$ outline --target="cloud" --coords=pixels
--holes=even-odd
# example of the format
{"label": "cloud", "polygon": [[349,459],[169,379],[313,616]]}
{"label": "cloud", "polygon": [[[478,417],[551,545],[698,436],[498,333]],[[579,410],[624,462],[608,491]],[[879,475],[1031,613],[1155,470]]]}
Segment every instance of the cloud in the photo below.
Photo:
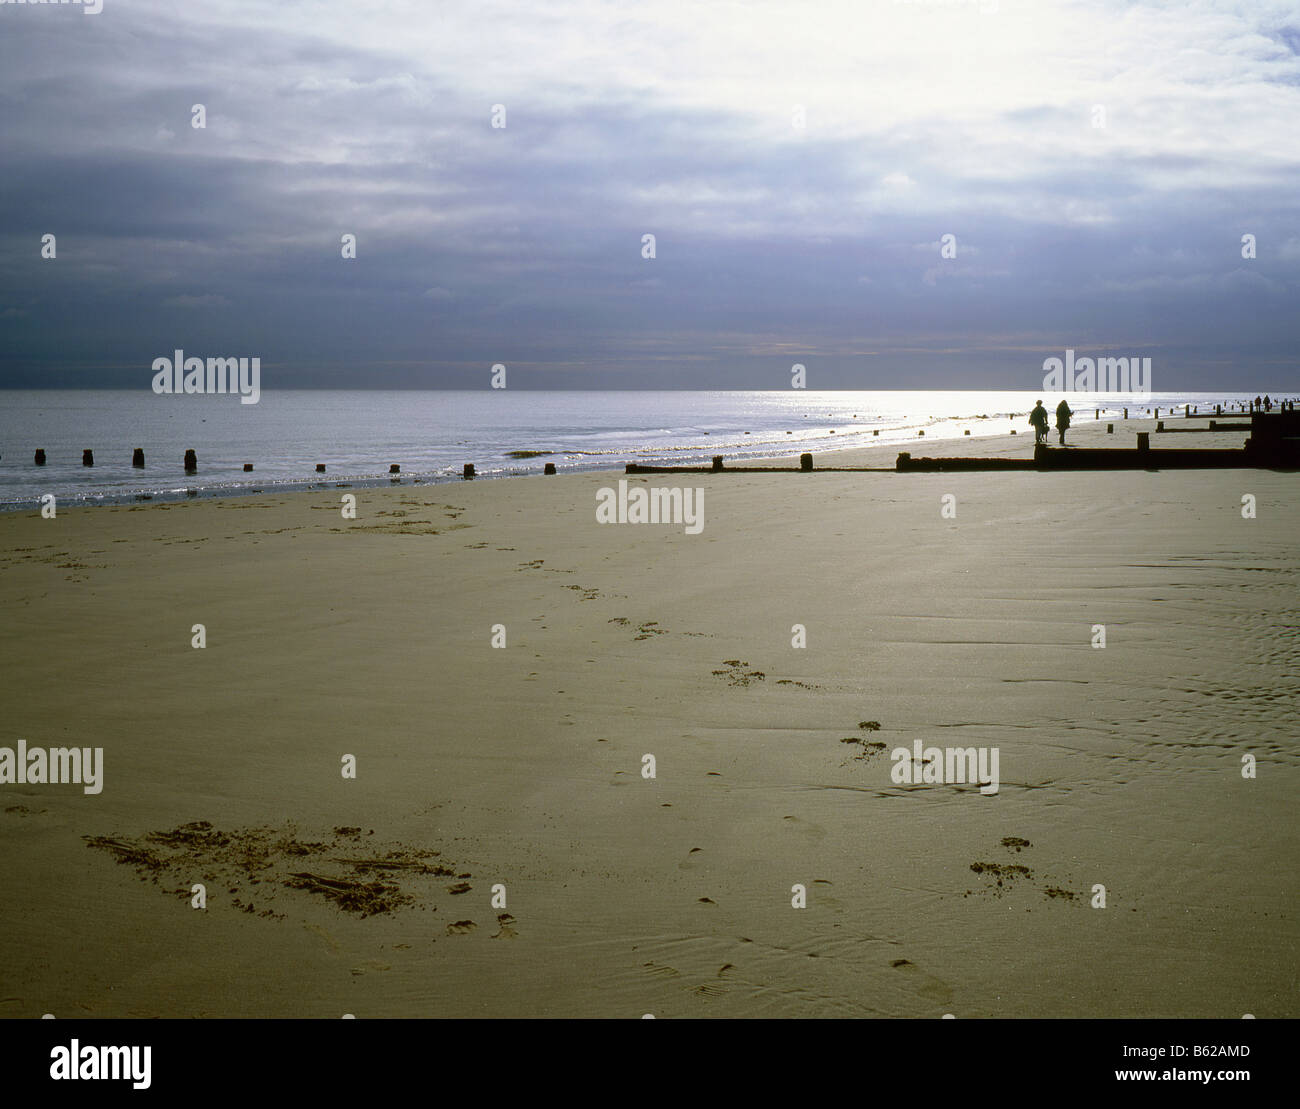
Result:
{"label": "cloud", "polygon": [[[261,345],[307,381],[319,364],[387,366],[357,383],[459,383],[460,367],[511,357],[557,368],[554,383],[573,383],[594,358],[610,372],[665,386],[709,381],[743,387],[760,379],[771,351],[816,350],[858,374],[870,353],[994,349],[1003,335],[1086,338],[1118,328],[1171,348],[1232,339],[1246,366],[1258,341],[1261,364],[1297,336],[1283,295],[1300,281],[1300,148],[1290,130],[1300,111],[1300,64],[1292,5],[1286,2],[1034,4],[899,4],[830,0],[815,19],[774,0],[725,5],[575,3],[560,10],[492,0],[471,6],[313,4],[308,22],[299,5],[240,0],[204,7],[138,0],[97,21],[9,20],[0,43],[0,251],[0,301],[31,303],[32,325],[0,355],[0,381],[57,360],[93,356],[125,363],[170,342],[167,318],[139,314],[139,303],[200,310],[186,324]],[[59,234],[58,262],[39,260],[32,228]],[[910,370],[919,383],[942,384],[939,356]],[[1240,230],[1259,235],[1259,260],[1241,266]],[[639,250],[645,232],[658,237],[652,275]],[[341,234],[358,235],[358,259],[340,258]],[[939,261],[942,235],[957,237],[957,260]],[[207,129],[189,126],[194,102],[208,107]],[[507,105],[507,127],[491,127],[492,105]],[[1106,127],[1092,127],[1091,106],[1106,106]],[[793,106],[806,107],[806,127],[792,127]]]}
{"label": "cloud", "polygon": [[192,308],[220,308],[229,307],[230,303],[225,297],[217,294],[183,294],[165,299],[163,305],[169,307]]}
{"label": "cloud", "polygon": [[1283,241],[1276,251],[1277,257],[1282,260],[1291,261],[1296,261],[1300,260],[1300,238],[1293,236]]}

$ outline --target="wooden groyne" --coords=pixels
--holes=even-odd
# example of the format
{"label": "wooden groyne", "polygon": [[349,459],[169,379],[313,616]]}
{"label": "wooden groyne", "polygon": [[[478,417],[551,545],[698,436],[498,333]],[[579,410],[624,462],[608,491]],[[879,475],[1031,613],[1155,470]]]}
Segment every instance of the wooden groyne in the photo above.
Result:
{"label": "wooden groyne", "polygon": [[709,474],[713,473],[742,474],[774,473],[789,474],[817,472],[822,473],[895,473],[895,467],[817,467],[815,471],[811,465],[796,468],[785,466],[659,466],[634,463],[625,463],[625,473],[629,475],[669,474],[676,473]]}
{"label": "wooden groyne", "polygon": [[1166,427],[1164,420],[1158,422],[1156,433],[1164,434],[1179,433],[1220,433],[1234,431],[1251,431],[1251,423],[1241,422],[1228,423],[1210,420],[1208,427]]}
{"label": "wooden groyne", "polygon": [[895,468],[895,472],[970,472],[993,471],[1021,471],[1038,469],[1035,459],[1015,458],[914,458],[909,452],[901,452],[898,457]]}
{"label": "wooden groyne", "polygon": [[1136,448],[1053,447],[1037,443],[1032,458],[980,457],[913,457],[910,452],[900,452],[894,467],[813,467],[812,454],[802,454],[798,470],[788,466],[724,466],[722,456],[714,456],[711,466],[661,466],[626,463],[626,474],[791,473],[941,472],[1060,471],[1263,468],[1268,469],[1300,469],[1300,414],[1289,410],[1270,414],[1253,412],[1250,423],[1219,423],[1213,420],[1209,428],[1177,429],[1187,431],[1251,431],[1251,435],[1242,448],[1151,449],[1149,432],[1138,432]]}
{"label": "wooden groyne", "polygon": [[1252,412],[1250,423],[1225,424],[1214,421],[1206,429],[1171,429],[1159,427],[1157,431],[1251,431],[1251,435],[1242,448],[1150,449],[1148,432],[1138,432],[1136,448],[1056,448],[1037,443],[1033,459],[914,458],[908,453],[900,454],[895,467],[898,472],[991,471],[1014,469],[1057,471],[1263,468],[1270,469],[1300,469],[1300,413],[1289,410],[1272,413]]}
{"label": "wooden groyne", "polygon": [[1251,418],[1251,435],[1245,446],[1245,451],[1252,459],[1252,465],[1269,468],[1300,469],[1300,414],[1293,407],[1273,414],[1254,412]]}
{"label": "wooden groyne", "polygon": [[[185,449],[182,465],[183,470],[189,475],[198,472],[198,462],[196,449]],[[131,465],[136,469],[145,469],[145,449],[137,447],[133,449]],[[95,466],[94,449],[87,448],[82,451],[82,465],[89,468]],[[45,449],[36,449],[33,458],[33,465],[40,467],[47,465],[47,453]],[[465,462],[461,475],[467,480],[476,477],[475,464]],[[557,473],[556,464],[547,462],[544,469],[545,475],[553,475]],[[315,463],[314,468],[315,474],[325,474],[327,470],[327,463]],[[389,467],[389,475],[399,475],[401,471],[400,464],[392,463]],[[249,473],[254,472],[254,464],[250,462],[242,462],[242,472]]]}
{"label": "wooden groyne", "polygon": [[1038,443],[1033,459],[975,458],[915,458],[906,453],[900,454],[896,464],[896,472],[977,472],[1027,470],[1042,472],[1065,471],[1189,469],[1211,469],[1257,467],[1265,464],[1257,461],[1244,449],[1186,449],[1054,448]]}
{"label": "wooden groyne", "polygon": [[1134,449],[1114,448],[1053,448],[1040,444],[1035,449],[1034,468],[1040,471],[1196,469],[1243,468],[1255,464],[1243,448],[1213,449],[1151,449],[1140,446]]}

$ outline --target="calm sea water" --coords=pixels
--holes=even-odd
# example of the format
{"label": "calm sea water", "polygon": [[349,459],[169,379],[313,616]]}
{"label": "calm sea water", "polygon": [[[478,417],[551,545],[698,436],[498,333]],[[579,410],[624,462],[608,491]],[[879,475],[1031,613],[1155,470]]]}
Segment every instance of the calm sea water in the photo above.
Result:
{"label": "calm sea water", "polygon": [[[35,507],[44,493],[55,493],[61,505],[226,495],[323,485],[387,483],[390,463],[400,464],[402,482],[458,479],[467,461],[484,477],[539,472],[547,461],[563,470],[619,468],[627,461],[685,464],[705,462],[716,453],[732,459],[910,441],[924,428],[927,439],[1026,431],[1025,415],[1038,397],[1033,392],[923,391],[819,392],[792,390],[766,392],[265,391],[257,405],[242,405],[236,396],[159,396],[149,391],[0,391],[0,511]],[[1201,405],[1247,400],[1245,394],[1156,394],[1140,406]],[[1140,407],[1122,396],[1074,396],[1071,407],[1090,418],[1094,408]],[[198,472],[187,476],[181,463],[188,447],[198,452]],[[130,466],[134,447],[145,450],[145,469]],[[82,466],[82,450],[94,450],[94,468]],[[47,466],[32,464],[36,448],[46,450]],[[314,472],[316,463],[327,464],[324,480]],[[547,452],[530,457],[512,456],[511,452]]]}

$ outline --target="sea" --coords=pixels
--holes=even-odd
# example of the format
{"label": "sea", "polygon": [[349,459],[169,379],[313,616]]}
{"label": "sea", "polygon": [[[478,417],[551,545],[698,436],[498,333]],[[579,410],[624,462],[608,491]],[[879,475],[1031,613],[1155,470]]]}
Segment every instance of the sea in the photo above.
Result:
{"label": "sea", "polygon": [[[865,446],[916,443],[922,430],[927,441],[1028,432],[1027,414],[1040,395],[1051,412],[1060,398],[1027,391],[521,391],[265,390],[256,404],[242,404],[238,395],[159,395],[147,390],[0,390],[0,512],[36,508],[45,494],[55,494],[58,507],[240,495],[316,488],[461,481],[464,464],[472,463],[481,479],[540,473],[549,461],[560,471],[621,469],[626,462],[682,465],[706,463],[716,454],[732,461]],[[1119,415],[1126,405],[1133,416],[1190,404],[1211,415],[1217,403],[1234,412],[1254,394],[1167,393],[1143,397],[1077,393],[1068,395],[1077,420]],[[187,473],[182,460],[192,448],[198,468]],[[136,447],[144,450],[144,468],[131,465]],[[36,450],[45,451],[46,465],[33,464]],[[93,451],[93,467],[82,464],[85,450]]]}

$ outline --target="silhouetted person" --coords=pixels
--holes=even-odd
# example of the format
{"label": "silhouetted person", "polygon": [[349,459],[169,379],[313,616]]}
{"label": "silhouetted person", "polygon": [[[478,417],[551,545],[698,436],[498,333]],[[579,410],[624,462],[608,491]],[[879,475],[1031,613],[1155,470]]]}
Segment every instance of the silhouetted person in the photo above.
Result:
{"label": "silhouetted person", "polygon": [[1257,395],[1253,402],[1253,409],[1257,410],[1262,407],[1262,401],[1261,397]]}
{"label": "silhouetted person", "polygon": [[1058,406],[1056,410],[1056,425],[1058,432],[1058,436],[1060,445],[1064,445],[1065,432],[1070,427],[1070,418],[1073,414],[1069,408],[1067,401],[1063,399]]}
{"label": "silhouetted person", "polygon": [[1265,412],[1271,412],[1272,402],[1269,396],[1265,395],[1263,399],[1264,408]]}
{"label": "silhouetted person", "polygon": [[1030,414],[1028,422],[1035,428],[1035,443],[1045,442],[1049,432],[1049,419],[1047,411],[1043,406],[1040,398]]}

